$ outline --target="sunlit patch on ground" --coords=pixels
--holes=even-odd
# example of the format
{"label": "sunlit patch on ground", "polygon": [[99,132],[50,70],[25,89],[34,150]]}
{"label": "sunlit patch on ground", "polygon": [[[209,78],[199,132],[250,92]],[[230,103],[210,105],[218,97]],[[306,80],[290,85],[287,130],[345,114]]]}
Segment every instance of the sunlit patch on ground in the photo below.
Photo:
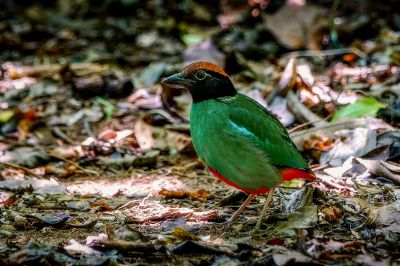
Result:
{"label": "sunlit patch on ground", "polygon": [[145,197],[151,195],[158,195],[159,191],[163,189],[176,190],[183,190],[186,188],[184,182],[173,176],[139,176],[135,177],[115,180],[111,180],[106,178],[97,178],[96,180],[78,181],[68,184],[67,191],[72,194],[87,195],[98,195],[104,197],[111,197],[120,195],[124,195],[130,197]]}
{"label": "sunlit patch on ground", "polygon": [[[399,1],[272,1],[268,0],[202,1],[196,0],[142,1],[132,0],[0,1],[0,265],[278,265],[397,265],[400,261],[400,96]],[[255,197],[229,230],[225,224],[247,196],[243,193],[231,193],[234,189],[212,176],[196,155],[192,145],[189,122],[192,99],[190,92],[181,88],[168,88],[159,84],[163,78],[180,71],[190,62],[206,60],[219,65],[230,77],[236,89],[269,109],[289,131],[291,138],[318,177],[310,183],[293,181],[284,183],[277,189],[257,234],[251,234],[266,198],[264,194]],[[242,161],[252,160],[254,155],[251,150]],[[232,148],[226,147],[216,155],[223,156]],[[251,113],[244,118],[253,119]]]}
{"label": "sunlit patch on ground", "polygon": [[167,205],[158,201],[144,199],[141,203],[123,211],[122,213],[126,216],[126,222],[130,223],[145,224],[151,227],[152,223],[157,226],[159,231],[168,231],[177,226],[191,226],[219,220],[218,210],[207,210],[207,211],[185,207]]}

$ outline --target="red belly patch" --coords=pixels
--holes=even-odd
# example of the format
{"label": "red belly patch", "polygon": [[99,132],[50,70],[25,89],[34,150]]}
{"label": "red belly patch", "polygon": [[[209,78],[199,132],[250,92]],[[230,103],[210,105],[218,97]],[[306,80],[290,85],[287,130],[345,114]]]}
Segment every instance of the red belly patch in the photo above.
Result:
{"label": "red belly patch", "polygon": [[[294,168],[285,168],[280,170],[281,175],[282,177],[282,181],[289,181],[295,179],[306,179],[311,180],[315,179],[315,175],[306,171]],[[243,191],[247,193],[258,195],[259,194],[264,194],[269,192],[270,188],[262,187],[258,189],[254,190],[242,187],[230,181],[218,173],[217,171],[210,167],[208,167],[208,168],[213,175],[225,183],[235,188]]]}
{"label": "red belly patch", "polygon": [[212,174],[219,179],[225,183],[235,188],[243,191],[247,193],[258,195],[259,194],[263,194],[268,193],[269,189],[270,188],[267,188],[263,187],[256,190],[253,190],[241,187],[232,182],[228,180],[222,176],[216,171],[213,168],[209,167],[208,167]]}

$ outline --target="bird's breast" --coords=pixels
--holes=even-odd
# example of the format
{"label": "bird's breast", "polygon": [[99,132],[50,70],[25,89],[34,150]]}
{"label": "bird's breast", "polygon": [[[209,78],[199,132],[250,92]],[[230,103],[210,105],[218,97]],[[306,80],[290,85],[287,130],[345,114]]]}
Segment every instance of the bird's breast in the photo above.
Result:
{"label": "bird's breast", "polygon": [[218,137],[219,134],[221,134],[228,119],[228,115],[229,111],[225,105],[214,100],[209,100],[198,103],[194,103],[192,106],[190,116],[190,128],[192,139],[193,145],[200,158],[207,163],[208,149],[209,145],[213,145],[213,140]]}

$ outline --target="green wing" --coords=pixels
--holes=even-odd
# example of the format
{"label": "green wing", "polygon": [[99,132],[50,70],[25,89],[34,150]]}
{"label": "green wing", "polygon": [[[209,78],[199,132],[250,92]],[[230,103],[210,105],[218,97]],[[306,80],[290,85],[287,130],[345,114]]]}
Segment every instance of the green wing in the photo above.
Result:
{"label": "green wing", "polygon": [[286,130],[273,115],[256,102],[244,95],[237,94],[237,96],[215,100],[209,100],[192,104],[190,122],[193,145],[200,158],[208,165],[229,181],[240,187],[252,190],[256,190],[264,187],[271,188],[281,183],[281,176],[277,167],[287,167],[303,169],[308,169],[308,166],[290,139]]}
{"label": "green wing", "polygon": [[259,104],[250,98],[244,95],[238,93],[238,95],[224,100],[229,106],[229,120],[237,129],[243,135],[253,140],[265,156],[269,158],[270,163],[277,167],[283,167],[296,168],[304,170],[309,170],[308,166],[290,138],[287,131],[275,116]]}
{"label": "green wing", "polygon": [[240,187],[252,190],[256,190],[264,187],[269,188],[276,186],[281,182],[281,178],[276,168],[270,163],[269,158],[265,155],[259,141],[251,136],[237,132],[236,125],[229,120],[229,115],[230,105],[216,100],[211,100],[198,103],[192,104],[190,123],[192,139],[195,150],[203,162],[217,171],[222,176],[229,181]]}

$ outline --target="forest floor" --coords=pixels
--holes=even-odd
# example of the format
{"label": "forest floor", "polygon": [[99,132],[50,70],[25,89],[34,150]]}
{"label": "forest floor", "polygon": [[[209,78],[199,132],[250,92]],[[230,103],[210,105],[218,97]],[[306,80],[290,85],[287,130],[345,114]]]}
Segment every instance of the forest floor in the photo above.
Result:
{"label": "forest floor", "polygon": [[[333,29],[326,17],[320,18],[330,8],[311,4],[294,8],[284,3],[267,6],[246,3],[235,6],[221,1],[219,9],[208,10],[193,0],[187,6],[175,4],[165,10],[151,1],[143,6],[132,1],[104,1],[104,5],[96,6],[89,1],[78,1],[46,7],[39,4],[19,5],[19,1],[0,3],[0,141],[0,265],[368,265],[400,265],[400,133],[398,129],[400,113],[400,50],[398,46],[400,26],[394,13],[378,23],[373,12],[355,19],[344,2],[332,15],[347,21]],[[212,176],[196,156],[191,143],[188,120],[191,102],[188,92],[160,87],[161,78],[180,71],[184,65],[197,60],[207,60],[225,66],[237,89],[269,108],[289,130],[291,137],[317,175],[316,180],[309,183],[294,181],[282,184],[277,190],[260,230],[253,236],[252,231],[267,195],[257,196],[228,231],[224,223],[247,197]],[[301,24],[308,37],[300,37],[289,29]],[[380,14],[382,5],[364,7]],[[282,26],[289,13],[294,24]],[[135,10],[125,14],[116,10]]]}

